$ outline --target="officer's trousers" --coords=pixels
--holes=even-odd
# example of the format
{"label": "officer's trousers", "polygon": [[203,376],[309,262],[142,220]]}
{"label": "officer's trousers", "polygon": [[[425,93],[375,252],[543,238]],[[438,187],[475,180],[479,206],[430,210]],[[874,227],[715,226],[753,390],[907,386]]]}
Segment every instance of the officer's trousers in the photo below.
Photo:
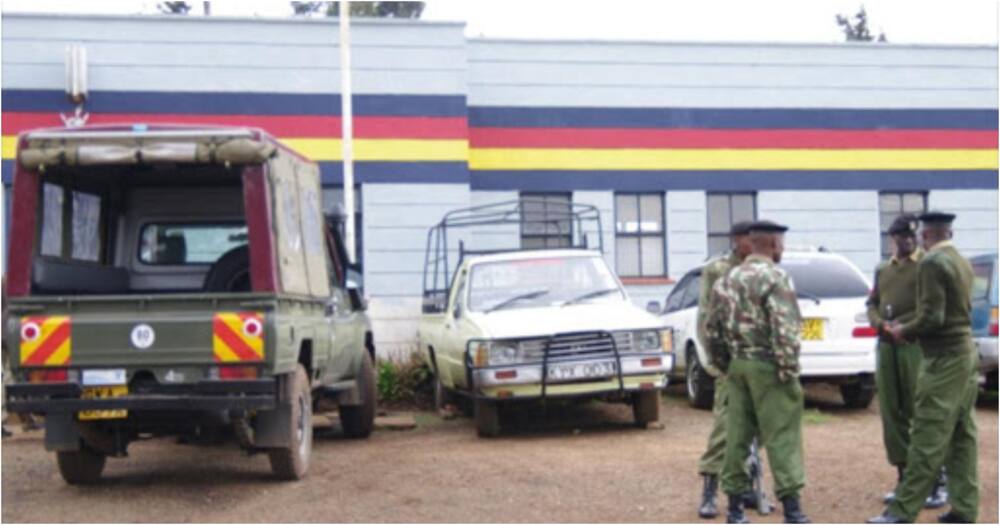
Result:
{"label": "officer's trousers", "polygon": [[976,365],[978,358],[970,340],[967,350],[957,353],[935,355],[925,350],[917,385],[914,415],[903,483],[896,489],[896,498],[889,504],[889,511],[896,516],[912,522],[916,518],[933,486],[942,465],[946,468],[949,499],[953,512],[972,522],[977,520],[979,497],[977,467],[977,429],[974,417],[975,403],[978,392]]}
{"label": "officer's trousers", "polygon": [[753,436],[758,435],[766,452],[776,486],[775,491],[778,498],[797,497],[805,484],[801,422],[803,407],[803,396],[801,386],[797,378],[784,383],[779,381],[775,363],[734,358],[727,373],[728,382],[729,412],[727,424],[727,442],[722,477],[723,490],[728,494],[741,494],[751,490],[751,481],[745,469],[745,462]]}
{"label": "officer's trousers", "polygon": [[707,447],[699,462],[699,475],[719,475],[722,470],[724,457],[726,449],[726,432],[728,413],[728,399],[727,380],[725,374],[720,374],[714,381],[715,393],[713,403],[713,424],[708,439]]}
{"label": "officer's trousers", "polygon": [[893,466],[905,465],[910,438],[911,421],[914,413],[915,392],[922,354],[920,345],[913,343],[895,345],[881,341],[878,345],[876,380],[883,432],[883,436],[888,462]]}

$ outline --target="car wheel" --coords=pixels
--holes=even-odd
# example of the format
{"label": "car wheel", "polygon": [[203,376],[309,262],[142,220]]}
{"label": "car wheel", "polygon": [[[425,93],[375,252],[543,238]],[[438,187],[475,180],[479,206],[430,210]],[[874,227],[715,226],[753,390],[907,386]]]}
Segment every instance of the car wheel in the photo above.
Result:
{"label": "car wheel", "polygon": [[73,485],[93,484],[99,481],[106,463],[106,456],[82,444],[80,449],[76,451],[57,451],[57,462],[60,473],[66,483]]}
{"label": "car wheel", "polygon": [[660,402],[660,392],[655,390],[637,392],[634,396],[632,407],[635,423],[639,428],[645,428],[648,423],[656,422],[659,418]]}
{"label": "car wheel", "polygon": [[350,438],[360,439],[369,437],[373,430],[376,410],[377,396],[375,372],[371,357],[365,350],[357,383],[361,400],[361,404],[357,406],[340,406],[339,411],[342,427],[345,435]]}
{"label": "car wheel", "polygon": [[869,374],[863,374],[855,382],[840,384],[840,390],[845,406],[849,408],[863,409],[869,406],[875,395],[875,385],[874,378]]}
{"label": "car wheel", "polygon": [[703,409],[711,409],[713,404],[714,392],[714,379],[704,370],[699,361],[697,353],[694,349],[689,349],[687,355],[686,378],[687,393],[690,405],[696,408]]}
{"label": "car wheel", "polygon": [[500,412],[500,408],[498,403],[493,400],[475,400],[474,405],[474,416],[477,432],[480,437],[495,437],[499,435],[501,430]]}
{"label": "car wheel", "polygon": [[287,447],[277,448],[269,450],[269,458],[273,473],[279,478],[285,480],[297,480],[302,478],[308,469],[311,452],[312,438],[312,405],[311,394],[308,377],[304,367],[300,364],[285,384],[286,394],[292,404],[289,416],[282,424],[288,426],[283,430],[291,435],[291,444]]}

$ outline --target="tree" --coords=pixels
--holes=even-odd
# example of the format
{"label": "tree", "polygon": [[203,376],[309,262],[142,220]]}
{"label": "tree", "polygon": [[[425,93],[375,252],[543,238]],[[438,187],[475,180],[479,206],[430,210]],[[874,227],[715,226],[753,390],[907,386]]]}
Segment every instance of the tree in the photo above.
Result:
{"label": "tree", "polygon": [[[844,33],[847,42],[853,41],[872,42],[874,38],[869,30],[867,14],[863,4],[854,16],[854,24],[847,16],[836,14],[836,21]],[[884,33],[880,31],[877,42],[888,42]]]}
{"label": "tree", "polygon": [[[350,15],[357,17],[400,18],[419,19],[426,3],[418,1],[351,1],[350,6]],[[340,2],[332,1],[310,2],[292,1],[291,5],[295,16],[311,16],[319,14],[323,16],[334,17],[339,16]]]}
{"label": "tree", "polygon": [[188,2],[182,1],[166,1],[157,4],[157,9],[164,14],[170,14],[187,15],[193,7]]}

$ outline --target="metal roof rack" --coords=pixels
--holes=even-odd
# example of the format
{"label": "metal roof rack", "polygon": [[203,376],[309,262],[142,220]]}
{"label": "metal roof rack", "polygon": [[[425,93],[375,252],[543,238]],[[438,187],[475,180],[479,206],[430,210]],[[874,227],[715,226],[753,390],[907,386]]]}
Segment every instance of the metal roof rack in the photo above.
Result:
{"label": "metal roof rack", "polygon": [[[536,197],[525,197],[520,199],[453,210],[445,214],[441,221],[430,228],[427,235],[423,281],[424,310],[428,312],[428,301],[433,303],[431,311],[438,311],[437,306],[442,309],[455,272],[466,256],[471,256],[534,250],[575,249],[604,251],[600,212],[595,206],[568,202],[553,209],[551,201]],[[540,235],[561,236],[569,241],[562,245],[531,248],[518,247],[485,249],[467,249],[463,239],[458,239],[458,253],[455,266],[451,266],[449,258],[449,230],[504,225],[518,225],[520,234],[516,235],[519,244],[523,233],[532,232]],[[596,234],[597,242],[592,246],[590,240],[590,233]]]}

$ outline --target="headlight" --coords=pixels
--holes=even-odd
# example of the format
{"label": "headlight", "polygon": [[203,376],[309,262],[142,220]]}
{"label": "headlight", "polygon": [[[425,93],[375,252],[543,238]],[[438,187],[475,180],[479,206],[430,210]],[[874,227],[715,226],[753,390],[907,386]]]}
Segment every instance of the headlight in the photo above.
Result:
{"label": "headlight", "polygon": [[502,365],[513,364],[519,360],[519,352],[516,344],[506,343],[491,343],[489,353],[489,365]]}
{"label": "headlight", "polygon": [[674,351],[673,330],[671,329],[666,329],[660,331],[661,348],[664,353],[670,353]]}
{"label": "headlight", "polygon": [[661,346],[660,335],[658,331],[654,330],[648,330],[634,333],[634,339],[637,350],[645,352],[661,351]]}

